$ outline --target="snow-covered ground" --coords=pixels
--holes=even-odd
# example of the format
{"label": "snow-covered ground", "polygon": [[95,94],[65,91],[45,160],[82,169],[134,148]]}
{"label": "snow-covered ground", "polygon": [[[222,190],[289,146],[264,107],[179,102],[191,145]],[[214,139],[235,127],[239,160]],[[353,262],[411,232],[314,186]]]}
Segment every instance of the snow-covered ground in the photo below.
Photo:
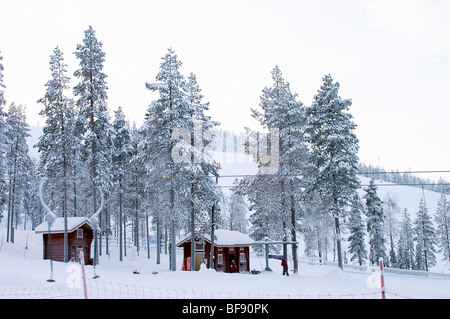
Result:
{"label": "snow-covered ground", "polygon": [[[138,255],[134,247],[127,247],[127,255],[122,262],[118,260],[118,247],[112,247],[110,256],[103,254],[95,271],[100,277],[93,280],[94,272],[93,266],[86,266],[86,291],[89,298],[228,298],[235,299],[254,298],[258,299],[279,298],[327,298],[381,298],[378,272],[341,270],[336,267],[299,263],[299,273],[284,278],[279,260],[269,260],[273,272],[263,272],[257,275],[247,274],[228,274],[207,270],[196,272],[181,271],[182,257],[182,249],[177,250],[177,271],[169,271],[169,256],[161,253],[161,263],[157,266],[155,248],[151,245],[151,255],[149,260],[145,249]],[[0,225],[0,298],[84,298],[80,264],[53,262],[53,273],[54,283],[46,282],[50,277],[50,261],[42,259],[42,236],[28,230],[15,230],[15,243],[6,242],[5,218]],[[385,273],[386,298],[450,298],[450,278],[432,278],[389,274]],[[430,214],[434,216],[439,194],[418,188],[397,185],[395,186],[379,186],[378,191],[379,196],[383,201],[388,193],[395,197],[400,208],[396,216],[399,220],[401,211],[407,207],[413,221],[421,197],[425,194],[425,198]],[[247,174],[256,174],[257,168],[248,156],[216,152],[214,157],[222,163],[221,175],[226,177],[219,179],[219,184],[225,193],[229,192],[227,188],[232,185],[235,178]],[[258,257],[253,251],[250,262],[250,269],[264,270],[265,265],[265,257]],[[443,263],[441,254],[437,254],[438,265],[432,268],[432,272],[448,272],[448,265]],[[367,185],[370,179],[365,177],[360,177],[362,185]],[[378,179],[377,183],[385,185],[389,184]],[[301,244],[298,252],[302,255],[303,250]],[[132,274],[135,269],[140,274]]]}
{"label": "snow-covered ground", "polygon": [[[93,266],[86,266],[86,284],[88,298],[178,298],[201,299],[207,298],[246,299],[331,298],[352,298],[377,299],[381,298],[378,272],[343,271],[335,267],[300,263],[299,273],[288,277],[282,276],[282,270],[279,261],[270,259],[270,266],[274,272],[263,272],[259,274],[227,274],[205,269],[195,272],[180,271],[182,258],[182,250],[177,251],[177,272],[169,271],[168,255],[161,254],[161,264],[156,264],[155,247],[151,246],[150,260],[145,250],[138,255],[133,247],[127,247],[127,255],[121,263],[118,259],[117,248],[112,248],[110,256],[100,256],[100,263],[94,271],[100,278],[92,279],[94,272]],[[53,262],[53,283],[46,282],[50,277],[50,262],[42,259],[42,235],[37,235],[32,231],[16,230],[14,243],[5,242],[5,222],[0,227],[0,298],[85,298],[81,275],[81,268],[79,264],[71,263]],[[431,278],[401,275],[385,274],[386,298],[450,298],[450,278]],[[264,270],[265,259],[252,253],[250,268]],[[132,274],[135,269],[140,274]]]}

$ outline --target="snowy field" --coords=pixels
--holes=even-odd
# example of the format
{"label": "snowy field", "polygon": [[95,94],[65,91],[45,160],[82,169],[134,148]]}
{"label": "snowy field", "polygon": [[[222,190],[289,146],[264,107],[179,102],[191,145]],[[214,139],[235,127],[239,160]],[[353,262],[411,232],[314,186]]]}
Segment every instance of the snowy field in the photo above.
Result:
{"label": "snowy field", "polygon": [[[156,264],[155,248],[151,246],[151,255],[149,260],[145,250],[138,255],[134,248],[128,246],[125,261],[119,262],[117,248],[112,248],[111,256],[100,256],[100,262],[95,271],[99,278],[93,280],[94,272],[93,266],[86,266],[86,291],[88,298],[107,298],[130,299],[146,298],[179,299],[318,299],[381,299],[379,285],[379,273],[367,271],[342,271],[336,267],[299,263],[299,273],[288,277],[282,276],[282,270],[279,261],[270,259],[270,266],[273,271],[254,275],[250,274],[225,274],[205,269],[197,272],[180,271],[182,259],[182,250],[177,250],[177,272],[168,270],[168,255],[161,254],[161,264]],[[5,242],[6,236],[4,222],[0,226],[1,249],[0,254],[0,298],[56,298],[77,298],[81,299],[85,297],[81,276],[81,267],[75,263],[53,262],[54,271],[53,275],[54,283],[46,282],[50,277],[50,264],[48,260],[42,260],[42,236],[30,231],[16,230],[14,244]],[[385,274],[386,298],[450,298],[450,278],[431,278],[401,275]],[[264,269],[265,259],[252,254],[250,269]],[[132,274],[135,269],[140,274]]]}

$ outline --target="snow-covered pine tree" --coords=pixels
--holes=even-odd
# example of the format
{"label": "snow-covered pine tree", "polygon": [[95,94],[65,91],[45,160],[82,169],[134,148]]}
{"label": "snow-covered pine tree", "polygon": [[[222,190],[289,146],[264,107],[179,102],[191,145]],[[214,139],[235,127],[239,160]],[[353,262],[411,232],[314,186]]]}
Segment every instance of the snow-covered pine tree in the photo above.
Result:
{"label": "snow-covered pine tree", "polygon": [[40,213],[40,208],[39,195],[38,191],[40,182],[40,177],[37,171],[38,165],[37,160],[33,158],[28,162],[27,173],[24,177],[24,187],[22,201],[22,205],[21,203],[23,214],[22,213],[24,230],[28,229],[27,228],[27,221],[30,220],[31,222],[31,229],[34,230],[37,225],[37,221],[39,217]]}
{"label": "snow-covered pine tree", "polygon": [[440,252],[444,255],[444,261],[448,261],[450,264],[450,204],[445,194],[442,192],[440,198],[437,204],[437,208],[435,216],[435,220],[437,225],[437,232],[439,248]]}
{"label": "snow-covered pine tree", "polygon": [[6,104],[4,93],[5,86],[3,82],[3,72],[4,68],[2,62],[3,58],[0,51],[0,222],[2,221],[3,215],[3,209],[6,203],[7,199],[7,184],[5,179],[6,177],[6,165],[5,156],[7,143],[5,135],[6,134],[5,121],[6,114],[3,108]]}
{"label": "snow-covered pine tree", "polygon": [[384,233],[384,221],[385,217],[384,215],[383,204],[377,194],[377,188],[374,182],[374,178],[370,182],[368,187],[364,189],[365,193],[363,197],[365,199],[367,222],[367,229],[369,236],[369,244],[370,248],[369,253],[369,260],[371,264],[378,264],[380,256],[386,261],[386,253]]}
{"label": "snow-covered pine tree", "polygon": [[149,241],[149,230],[148,226],[149,218],[149,209],[147,209],[148,202],[146,205],[147,192],[145,188],[145,177],[146,175],[144,167],[138,157],[140,151],[139,146],[141,144],[142,136],[141,132],[137,128],[134,123],[130,130],[130,141],[129,146],[131,158],[128,167],[128,178],[127,193],[130,205],[131,208],[134,214],[134,239],[137,250],[139,251],[139,227],[141,230],[141,234],[146,234],[145,237],[147,240],[147,258],[150,258]]}
{"label": "snow-covered pine tree", "polygon": [[423,198],[421,198],[419,204],[416,220],[414,222],[414,239],[416,242],[415,253],[416,251],[415,260],[416,269],[428,271],[430,267],[433,267],[436,263],[436,257],[435,255],[436,251],[435,246],[437,242],[437,237],[432,223],[431,218],[428,213],[428,209],[425,202]]}
{"label": "snow-covered pine tree", "polygon": [[[175,241],[175,230],[186,225],[185,221],[190,220],[191,226],[197,211],[204,209],[211,208],[218,196],[218,192],[214,180],[210,177],[216,175],[220,165],[212,160],[207,148],[211,138],[208,132],[216,123],[211,121],[204,113],[208,105],[201,102],[202,97],[194,75],[190,76],[187,83],[180,71],[181,63],[173,50],[169,49],[163,60],[156,78],[157,83],[145,83],[148,90],[159,92],[159,98],[151,103],[148,108],[143,129],[144,138],[140,157],[146,168],[151,187],[156,189],[155,196],[155,212],[163,216],[158,216],[158,220],[170,223],[171,233],[171,269],[175,270],[175,257],[173,248]],[[183,215],[185,211],[190,211],[190,216]]]}
{"label": "snow-covered pine tree", "polygon": [[[283,239],[285,232],[283,224],[280,220],[281,200],[279,195],[280,191],[279,183],[272,178],[274,177],[258,173],[256,176],[248,176],[241,179],[237,193],[242,195],[246,195],[250,204],[249,210],[251,214],[249,219],[251,226],[249,233],[251,238],[255,240],[264,240],[266,237],[270,239],[279,241]],[[279,253],[275,245],[269,245],[269,250],[275,253]],[[260,250],[260,247],[255,248]]]}
{"label": "snow-covered pine tree", "polygon": [[83,45],[78,43],[75,55],[79,60],[79,69],[74,72],[74,76],[80,81],[74,88],[74,95],[79,97],[76,103],[78,110],[78,116],[79,124],[82,128],[84,140],[83,148],[84,156],[87,160],[90,173],[91,191],[92,195],[91,210],[90,214],[93,214],[98,209],[97,196],[97,187],[100,183],[98,180],[102,174],[101,169],[106,166],[107,162],[105,155],[108,143],[107,139],[105,135],[109,130],[109,118],[107,104],[107,95],[106,74],[102,72],[105,59],[105,54],[102,50],[102,43],[98,40],[92,27],[91,25],[84,33]]}
{"label": "snow-covered pine tree", "polygon": [[[177,126],[176,119],[179,118],[177,111],[184,108],[185,98],[183,87],[185,81],[180,71],[181,63],[172,49],[169,49],[167,54],[163,57],[159,72],[156,77],[157,83],[146,83],[147,89],[159,92],[159,98],[151,103],[148,107],[144,123],[141,130],[143,136],[139,156],[139,161],[143,164],[147,174],[146,179],[146,188],[152,190],[149,195],[148,200],[152,205],[152,212],[155,214],[154,219],[159,223],[158,228],[170,227],[173,231],[181,226],[174,224],[182,220],[178,213],[182,209],[176,209],[175,205],[180,202],[175,200],[174,166],[171,157],[171,151],[177,141],[171,138],[172,132]],[[158,236],[162,233],[158,231]]]}
{"label": "snow-covered pine tree", "polygon": [[338,95],[339,83],[333,81],[332,75],[326,75],[318,92],[314,97],[312,105],[306,108],[306,115],[307,121],[305,132],[308,138],[308,142],[311,153],[311,159],[317,170],[312,180],[310,191],[319,193],[323,198],[323,202],[329,204],[328,210],[334,218],[339,267],[343,269],[343,258],[341,246],[341,230],[340,221],[346,213],[346,208],[360,184],[356,175],[358,159],[357,153],[359,148],[357,138],[354,132],[356,125],[352,120],[352,115],[348,112],[351,100],[342,98]]}
{"label": "snow-covered pine tree", "polygon": [[395,240],[394,239],[397,235],[397,224],[396,215],[399,209],[396,199],[396,196],[389,192],[388,192],[386,196],[383,201],[385,209],[385,224],[386,230],[389,235],[389,243],[390,247],[389,254],[389,259],[384,262],[385,266],[396,267],[398,262],[396,254],[395,243],[394,245]]}
{"label": "snow-covered pine tree", "polygon": [[[3,80],[4,76],[3,75],[4,68],[2,63],[3,57],[1,54],[1,50],[0,52],[0,108],[2,108],[5,104],[6,106],[6,99],[5,101],[4,93],[5,93],[3,89],[7,88],[6,87]],[[5,114],[2,115],[5,116]]]}
{"label": "snow-covered pine tree", "polygon": [[415,269],[414,259],[415,253],[413,237],[413,229],[411,220],[407,209],[405,208],[402,214],[402,218],[401,223],[398,243],[397,264],[399,268],[404,269]]}
{"label": "snow-covered pine tree", "polygon": [[67,65],[65,64],[63,54],[57,46],[50,57],[50,63],[51,79],[45,84],[46,90],[45,96],[37,101],[45,107],[38,113],[45,117],[46,121],[43,130],[43,135],[39,136],[38,149],[40,156],[40,165],[45,170],[43,175],[51,180],[50,184],[53,199],[61,211],[61,215],[64,219],[64,261],[68,263],[68,237],[67,228],[68,206],[70,181],[68,180],[73,170],[73,164],[76,159],[73,158],[73,152],[79,142],[74,133],[75,125],[74,102],[66,95],[69,88],[69,83],[70,79],[67,75]]}
{"label": "snow-covered pine tree", "polygon": [[349,259],[352,261],[356,260],[360,266],[367,260],[367,251],[366,251],[364,238],[366,233],[365,230],[365,225],[362,216],[364,209],[358,194],[354,194],[353,199],[351,205],[349,223],[349,227],[350,235],[348,239],[349,243],[349,252],[353,256]]}
{"label": "snow-covered pine tree", "polygon": [[247,218],[248,209],[248,205],[246,201],[244,196],[238,193],[239,186],[239,182],[236,178],[233,184],[234,186],[229,190],[233,191],[228,199],[229,206],[228,204],[229,214],[229,230],[236,230],[245,234],[248,233],[248,228],[249,224]]}
{"label": "snow-covered pine tree", "polygon": [[[186,162],[174,165],[179,166],[180,172],[190,185],[190,192],[189,196],[191,215],[191,232],[194,231],[194,223],[209,223],[213,205],[217,205],[222,196],[216,185],[216,182],[213,176],[218,176],[219,165],[213,158],[210,151],[212,146],[213,136],[212,132],[219,123],[210,119],[205,113],[209,108],[209,103],[202,103],[203,97],[195,74],[191,73],[188,77],[184,90],[186,95],[186,112],[189,116],[185,120],[185,124],[184,128],[188,130],[190,138],[188,156],[190,153],[190,158]],[[207,231],[212,228],[206,227]]]}
{"label": "snow-covered pine tree", "polygon": [[327,205],[324,204],[321,197],[317,195],[308,196],[308,200],[305,204],[304,213],[305,215],[302,221],[302,233],[305,244],[305,255],[311,257],[319,257],[319,261],[328,260],[328,250],[334,250],[334,217],[326,212]]}
{"label": "snow-covered pine tree", "polygon": [[[308,153],[303,132],[306,121],[303,104],[298,98],[297,94],[292,93],[289,82],[285,81],[279,67],[277,66],[271,71],[273,83],[271,87],[265,87],[262,92],[259,105],[263,112],[252,108],[252,116],[266,129],[272,134],[278,134],[278,145],[270,145],[271,159],[270,163],[264,163],[258,158],[260,169],[267,164],[272,168],[279,168],[273,172],[272,181],[279,184],[282,208],[279,212],[281,223],[285,225],[284,236],[285,240],[297,241],[297,229],[298,220],[301,216],[301,210],[303,191],[305,183],[306,169],[309,163]],[[292,244],[292,255],[294,262],[293,273],[298,272],[297,245]],[[263,145],[266,139],[257,139],[257,143],[261,154],[261,150],[268,147]],[[277,152],[278,158],[272,156]],[[278,163],[272,163],[278,159]]]}
{"label": "snow-covered pine tree", "polygon": [[21,203],[21,197],[25,186],[25,179],[31,160],[28,153],[28,148],[27,139],[29,136],[29,126],[26,121],[25,106],[12,102],[8,110],[6,121],[6,136],[7,144],[6,157],[8,185],[8,203],[7,226],[7,241],[14,242],[14,226],[17,226],[19,204]]}
{"label": "snow-covered pine tree", "polygon": [[119,260],[123,261],[123,236],[124,216],[123,205],[126,200],[124,197],[125,189],[126,189],[125,180],[128,174],[129,165],[128,165],[131,158],[130,139],[130,134],[128,124],[125,119],[121,106],[115,112],[115,117],[112,126],[113,133],[112,140],[112,160],[114,180],[117,184],[119,210],[118,214],[119,236]]}

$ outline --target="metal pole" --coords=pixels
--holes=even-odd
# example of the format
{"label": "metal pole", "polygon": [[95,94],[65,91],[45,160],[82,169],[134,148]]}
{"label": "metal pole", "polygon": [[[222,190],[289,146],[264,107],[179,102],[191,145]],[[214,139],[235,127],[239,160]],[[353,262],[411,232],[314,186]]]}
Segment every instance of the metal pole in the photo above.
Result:
{"label": "metal pole", "polygon": [[46,281],[50,282],[55,282],[55,280],[53,280],[53,272],[52,257],[51,236],[51,227],[54,222],[56,218],[56,216],[45,203],[43,197],[43,186],[47,178],[43,177],[45,178],[42,178],[39,187],[39,197],[41,204],[44,208],[47,213],[46,215],[46,219],[48,224],[48,230],[49,250],[49,254],[51,273],[51,278]]}
{"label": "metal pole", "polygon": [[50,266],[51,274],[50,279],[47,280],[47,282],[55,282],[55,280],[53,278],[53,271],[52,258],[52,254],[51,237],[51,224],[53,223],[48,222],[48,232],[49,248],[49,252]]}
{"label": "metal pole", "polygon": [[[210,269],[215,269],[214,262],[215,255],[214,252],[214,239],[215,233],[214,235],[215,227],[215,203],[212,207],[211,224],[211,240],[210,259]],[[216,184],[218,184],[218,175],[215,176]]]}
{"label": "metal pole", "polygon": [[269,257],[268,259],[269,251],[269,247],[267,243],[265,245],[265,252],[266,262],[266,266],[265,271],[267,271],[272,272],[271,268],[269,266]]}
{"label": "metal pole", "polygon": [[212,206],[211,226],[211,240],[210,259],[210,269],[215,269],[214,264],[214,229],[214,221],[215,205]]}

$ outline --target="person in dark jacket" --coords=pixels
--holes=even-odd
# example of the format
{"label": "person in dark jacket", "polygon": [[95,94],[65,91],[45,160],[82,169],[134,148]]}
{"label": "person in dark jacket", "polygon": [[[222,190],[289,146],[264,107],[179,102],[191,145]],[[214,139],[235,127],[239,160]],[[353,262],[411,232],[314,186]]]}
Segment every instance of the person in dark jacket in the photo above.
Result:
{"label": "person in dark jacket", "polygon": [[288,265],[285,259],[282,259],[281,265],[283,268],[283,275],[285,275],[289,276],[288,269]]}

